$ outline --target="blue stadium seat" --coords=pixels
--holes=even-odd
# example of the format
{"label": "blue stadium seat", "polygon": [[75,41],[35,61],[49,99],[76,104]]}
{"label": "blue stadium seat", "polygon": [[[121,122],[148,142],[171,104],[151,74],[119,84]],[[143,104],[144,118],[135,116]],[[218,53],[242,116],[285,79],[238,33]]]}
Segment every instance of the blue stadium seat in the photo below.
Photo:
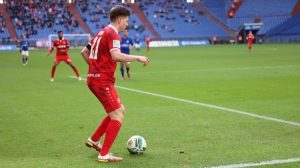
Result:
{"label": "blue stadium seat", "polygon": [[[182,3],[176,3],[172,4],[168,2],[164,5],[158,5],[165,2],[161,0],[154,0],[154,4],[146,4],[138,3],[148,8],[144,10],[144,14],[148,13],[147,19],[153,26],[155,30],[161,37],[165,39],[184,38],[212,38],[213,36],[222,37],[229,37],[229,34],[213,22],[209,20],[206,16],[199,14],[198,8],[189,3],[184,2]],[[171,11],[167,13],[164,10]],[[174,32],[170,31],[174,28]],[[181,13],[182,17],[178,14]],[[175,18],[174,20],[171,18]]]}
{"label": "blue stadium seat", "polygon": [[[92,33],[95,34],[101,30],[102,29],[102,25],[103,23],[105,27],[108,25],[110,21],[108,13],[111,8],[116,5],[123,5],[120,3],[113,4],[110,2],[111,3],[106,3],[106,1],[88,1],[86,10],[83,10],[83,7],[84,3],[76,3],[77,8],[80,12],[83,18],[85,18],[88,26]],[[136,14],[133,13],[130,18],[129,23],[129,36],[133,38],[134,34],[139,34],[139,37],[142,38],[147,35],[153,38],[152,34],[146,29],[143,30],[142,28],[138,29],[137,30],[133,28],[135,26],[133,25],[142,26],[142,24],[136,15]],[[103,9],[104,9],[103,13],[96,13],[100,10],[97,7],[97,6]],[[126,6],[126,7],[130,9],[130,6]],[[90,13],[94,13],[91,16]],[[98,23],[98,29],[97,26],[96,26]]]}

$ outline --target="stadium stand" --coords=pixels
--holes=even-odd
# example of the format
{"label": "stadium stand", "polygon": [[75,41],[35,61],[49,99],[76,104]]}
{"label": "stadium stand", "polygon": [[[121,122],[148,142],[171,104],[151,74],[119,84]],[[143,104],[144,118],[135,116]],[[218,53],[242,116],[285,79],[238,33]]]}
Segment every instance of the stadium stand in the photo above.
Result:
{"label": "stadium stand", "polygon": [[[182,0],[135,0],[137,5],[131,5],[124,3],[120,0],[73,0],[74,4],[70,4],[66,5],[66,0],[6,0],[6,7],[10,14],[10,20],[5,14],[6,22],[0,13],[0,38],[2,42],[9,41],[10,35],[5,24],[12,27],[11,22],[12,22],[19,39],[23,33],[31,40],[42,39],[48,39],[48,34],[56,34],[57,30],[62,30],[66,34],[81,34],[88,30],[94,35],[101,29],[109,24],[109,10],[116,5],[123,5],[130,9],[133,13],[129,21],[130,36],[133,37],[136,33],[141,38],[148,36],[152,38],[167,40],[174,39],[210,39],[215,36],[219,38],[230,38],[230,33],[234,33],[245,23],[263,23],[264,27],[256,34],[262,37],[267,34],[268,37],[277,36],[287,36],[300,33],[300,14],[293,17],[290,16],[299,0],[242,0],[242,5],[238,7],[232,19],[227,16],[234,1],[232,0],[202,0],[195,3],[188,3]],[[84,31],[78,22],[80,16],[81,25],[84,25]],[[76,19],[73,15],[74,9],[80,11],[75,13]]]}
{"label": "stadium stand", "polygon": [[208,10],[217,18],[222,22],[225,24],[228,24],[228,21],[226,17],[226,14],[231,5],[232,1],[228,0],[216,0],[212,1],[208,0],[206,0],[200,3],[201,2],[199,2],[202,6]]}
{"label": "stadium stand", "polygon": [[[75,2],[76,6],[80,12],[84,20],[89,27],[92,33],[95,34],[100,30],[109,24],[109,11],[113,6],[118,5],[124,5],[128,8],[130,9],[130,5],[123,4],[119,1],[109,1],[111,0],[103,1],[94,1],[80,0],[76,0]],[[130,18],[129,23],[130,36],[134,36],[132,35],[137,34],[142,38],[146,36],[151,36],[149,37],[153,38],[152,34],[146,29],[138,18],[135,13],[133,13]]]}
{"label": "stadium stand", "polygon": [[255,18],[259,17],[263,19],[261,19],[260,23],[264,23],[264,28],[258,34],[264,34],[274,27],[284,22],[290,18],[290,15],[294,7],[298,0],[291,0],[287,1],[281,0],[244,0],[242,5],[236,13],[233,18],[226,18],[226,11],[228,11],[233,3],[233,0],[217,0],[211,1],[207,0],[203,0],[197,3],[200,4],[213,14],[220,21],[228,25],[232,30],[236,31],[239,27],[245,23],[254,23]]}
{"label": "stadium stand", "polygon": [[24,34],[30,39],[47,39],[49,34],[56,34],[58,30],[62,30],[66,34],[74,34],[85,33],[82,29],[78,24],[77,20],[73,17],[71,11],[68,10],[64,1],[48,0],[36,0],[35,2],[27,0],[22,1],[14,0],[7,0],[7,8],[11,16],[11,19],[15,27],[15,30],[19,38]]}
{"label": "stadium stand", "polygon": [[227,33],[217,25],[211,21],[205,16],[199,12],[198,8],[189,3],[175,1],[175,2],[159,0],[155,0],[153,1],[146,1],[138,2],[139,6],[147,17],[148,21],[152,24],[155,30],[163,39],[186,38],[212,38],[213,36],[224,37],[229,37],[228,33]]}
{"label": "stadium stand", "polygon": [[298,0],[291,0],[287,1],[279,0],[244,0],[243,4],[239,9],[235,15],[233,19],[231,19],[230,23],[234,22],[234,24],[230,26],[235,30],[240,26],[237,25],[241,25],[244,23],[248,23],[243,21],[245,20],[239,19],[241,18],[254,19],[249,23],[253,23],[253,22],[256,17],[260,17],[263,19],[259,22],[265,24],[264,28],[258,33],[260,34],[264,34],[269,30],[274,27],[285,21],[291,17],[290,15],[297,1]]}
{"label": "stadium stand", "polygon": [[273,35],[284,34],[293,34],[300,33],[300,31],[297,31],[299,27],[300,23],[300,13],[295,16],[287,20],[281,24],[274,28],[269,31],[268,33],[271,37]]}
{"label": "stadium stand", "polygon": [[0,11],[0,36],[1,44],[9,43],[10,41],[10,36],[8,31],[6,27],[6,23],[3,17],[3,13],[4,12]]}

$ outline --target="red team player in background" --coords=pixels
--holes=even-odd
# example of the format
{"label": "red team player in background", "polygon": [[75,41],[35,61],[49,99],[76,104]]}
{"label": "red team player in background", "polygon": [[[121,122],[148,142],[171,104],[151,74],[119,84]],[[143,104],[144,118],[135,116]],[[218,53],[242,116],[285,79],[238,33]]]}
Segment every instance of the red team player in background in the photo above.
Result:
{"label": "red team player in background", "polygon": [[246,38],[248,41],[248,48],[249,52],[251,52],[253,41],[255,37],[253,33],[252,35],[252,31],[249,31],[249,33]]}
{"label": "red team player in background", "polygon": [[56,70],[56,66],[61,62],[59,61],[63,61],[72,67],[72,68],[76,74],[78,78],[78,80],[81,80],[81,78],[77,69],[72,63],[72,61],[69,56],[68,54],[69,46],[69,41],[65,38],[63,38],[63,34],[62,31],[58,31],[58,39],[54,40],[54,41],[51,48],[47,54],[46,56],[47,56],[53,52],[54,48],[56,48],[56,56],[54,60],[54,64],[52,68],[51,74],[51,78],[50,81],[53,82],[54,80],[54,75]]}
{"label": "red team player in background", "polygon": [[[145,67],[149,62],[148,58],[143,56],[137,56],[124,54],[120,52],[120,45],[121,39],[118,33],[123,32],[128,25],[129,16],[132,14],[127,8],[117,5],[111,9],[109,13],[110,19],[110,24],[99,32],[96,35],[90,42],[81,52],[81,54],[89,66],[87,82],[88,87],[101,103],[107,114],[102,121],[92,136],[87,139],[86,146],[94,148],[100,152],[98,156],[98,162],[118,162],[123,160],[122,158],[113,156],[109,151],[121,127],[124,116],[125,109],[118,95],[114,86],[115,80],[114,73],[116,69],[116,62],[128,62],[137,61],[142,62]],[[106,133],[102,147],[100,143],[100,138]]]}
{"label": "red team player in background", "polygon": [[147,52],[150,52],[150,42],[151,40],[149,36],[146,36],[146,39],[144,40],[146,40]]}

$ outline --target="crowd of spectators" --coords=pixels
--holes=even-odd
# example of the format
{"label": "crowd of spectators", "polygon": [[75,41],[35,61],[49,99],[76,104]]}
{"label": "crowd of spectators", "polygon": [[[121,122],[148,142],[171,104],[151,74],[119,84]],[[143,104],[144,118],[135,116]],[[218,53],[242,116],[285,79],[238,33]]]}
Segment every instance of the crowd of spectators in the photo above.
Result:
{"label": "crowd of spectators", "polygon": [[3,11],[0,11],[0,33],[4,33],[4,32],[6,28],[6,23],[3,17],[4,13],[3,15]]}
{"label": "crowd of spectators", "polygon": [[[91,2],[87,0],[75,0],[75,4],[83,14],[88,14],[88,19],[84,16],[82,16],[85,22],[90,21],[88,22],[93,23],[96,29],[103,28],[108,24],[109,24],[109,12],[112,7],[116,5],[122,5],[126,7],[130,8],[129,4],[125,3],[122,3],[122,0],[103,0],[93,1]],[[141,24],[137,24],[137,21],[133,20],[129,24],[128,29],[136,30],[137,32],[142,33],[145,29],[145,27]],[[101,2],[105,2],[106,3],[101,3]]]}
{"label": "crowd of spectators", "polygon": [[[182,0],[158,0],[160,1],[154,0],[137,0],[138,4],[140,8],[145,14],[147,17],[160,18],[165,18],[166,21],[172,21],[176,22],[177,17],[178,18],[182,18],[187,23],[201,24],[198,20],[194,18],[193,14],[196,12],[201,15],[203,15],[204,14],[198,11],[194,11],[193,9],[188,9],[185,5],[184,1]],[[156,27],[159,27],[163,29],[168,29],[169,32],[174,32],[175,30],[172,25],[173,24],[168,24],[155,22],[152,24]],[[158,8],[155,10],[153,14],[149,14],[148,9],[149,4],[150,5],[154,5]]]}
{"label": "crowd of spectators", "polygon": [[69,33],[79,33],[74,31],[74,28],[77,28],[79,25],[77,20],[73,16],[70,10],[66,6],[65,0],[21,0],[23,1],[17,0],[7,0],[7,8],[11,14],[11,18],[13,22],[18,30],[23,30],[25,35],[29,38],[32,35],[38,34],[39,30],[49,29],[49,31],[53,32],[57,32],[56,25],[60,25],[64,26]]}
{"label": "crowd of spectators", "polygon": [[4,19],[4,15],[3,11],[0,11],[0,36],[1,40],[0,43],[5,43],[6,41],[10,41],[10,37],[8,33],[7,32],[6,23]]}

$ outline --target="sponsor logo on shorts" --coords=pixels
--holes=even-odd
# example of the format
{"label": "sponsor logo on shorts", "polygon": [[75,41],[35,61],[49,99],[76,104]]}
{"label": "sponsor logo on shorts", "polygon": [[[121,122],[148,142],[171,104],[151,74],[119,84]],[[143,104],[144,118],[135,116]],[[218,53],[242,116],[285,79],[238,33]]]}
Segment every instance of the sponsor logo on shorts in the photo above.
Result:
{"label": "sponsor logo on shorts", "polygon": [[99,79],[100,75],[101,74],[88,74],[88,77],[98,77]]}

